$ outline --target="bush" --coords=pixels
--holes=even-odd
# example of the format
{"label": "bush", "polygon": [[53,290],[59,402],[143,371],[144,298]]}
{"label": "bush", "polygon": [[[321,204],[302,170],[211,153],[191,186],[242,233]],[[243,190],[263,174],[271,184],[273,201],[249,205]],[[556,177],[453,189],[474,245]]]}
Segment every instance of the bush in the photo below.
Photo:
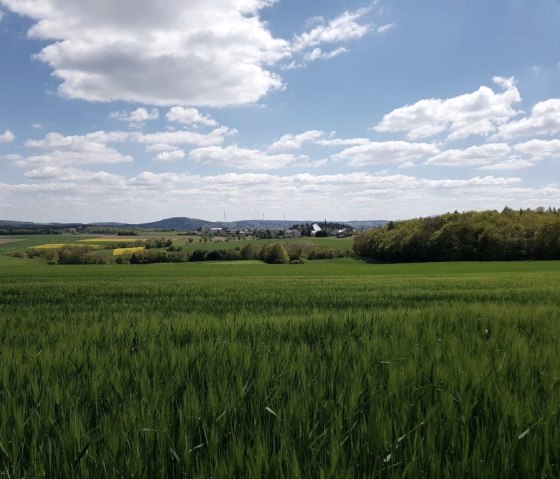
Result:
{"label": "bush", "polygon": [[271,264],[285,264],[289,263],[290,259],[285,247],[283,243],[272,243],[264,246],[261,251],[261,259],[265,262]]}
{"label": "bush", "polygon": [[207,253],[207,251],[205,250],[197,249],[192,252],[189,261],[194,262],[205,261]]}
{"label": "bush", "polygon": [[250,243],[246,245],[240,250],[241,255],[241,259],[248,260],[258,259],[260,252],[260,248],[256,245],[252,243]]}
{"label": "bush", "polygon": [[221,250],[211,250],[213,251],[209,251],[206,255],[206,260],[209,261],[221,261],[224,259],[223,254]]}

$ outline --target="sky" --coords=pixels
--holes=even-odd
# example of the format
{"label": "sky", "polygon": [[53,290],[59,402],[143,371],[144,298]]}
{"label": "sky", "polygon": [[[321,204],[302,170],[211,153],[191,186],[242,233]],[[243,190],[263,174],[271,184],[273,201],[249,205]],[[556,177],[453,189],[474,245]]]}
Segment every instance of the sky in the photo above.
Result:
{"label": "sky", "polygon": [[349,220],[402,219],[454,211],[560,206],[560,0],[336,0],[87,0],[0,0],[0,219],[43,222],[143,222],[178,216],[230,221],[244,219]]}

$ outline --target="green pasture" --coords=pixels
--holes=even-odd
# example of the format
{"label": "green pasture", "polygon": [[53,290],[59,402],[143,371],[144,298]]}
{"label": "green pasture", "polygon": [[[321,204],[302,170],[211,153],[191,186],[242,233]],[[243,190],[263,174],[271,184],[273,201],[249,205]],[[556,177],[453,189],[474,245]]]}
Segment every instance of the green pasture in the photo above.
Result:
{"label": "green pasture", "polygon": [[[138,265],[93,265],[63,266],[3,255],[15,243],[0,245],[0,477],[353,478],[493,478],[560,477],[560,262],[454,263],[375,265],[347,258],[294,265],[269,265],[256,261]],[[70,242],[57,236],[52,242]]]}
{"label": "green pasture", "polygon": [[[353,238],[338,238],[334,237],[318,238],[311,237],[299,238],[236,240],[224,241],[215,239],[205,242],[201,241],[201,237],[193,236],[171,235],[167,233],[159,233],[149,232],[130,237],[101,235],[32,235],[10,236],[0,236],[0,256],[18,251],[24,251],[31,247],[52,243],[57,244],[101,244],[138,241],[155,239],[163,237],[172,239],[174,246],[181,246],[187,251],[191,252],[197,249],[211,250],[241,248],[248,244],[255,244],[261,246],[265,244],[279,241],[287,243],[300,242],[310,242],[316,245],[323,245],[335,249],[352,249]],[[190,237],[193,241],[189,242]]]}

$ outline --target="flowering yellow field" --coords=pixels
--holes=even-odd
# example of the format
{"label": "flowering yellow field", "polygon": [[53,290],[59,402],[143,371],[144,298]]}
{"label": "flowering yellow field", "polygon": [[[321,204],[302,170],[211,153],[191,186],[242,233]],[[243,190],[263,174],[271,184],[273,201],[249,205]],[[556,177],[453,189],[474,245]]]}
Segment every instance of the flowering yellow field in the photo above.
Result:
{"label": "flowering yellow field", "polygon": [[128,248],[118,248],[113,250],[113,256],[118,256],[126,254],[130,254],[142,252],[147,248],[144,247],[132,247]]}
{"label": "flowering yellow field", "polygon": [[84,248],[89,248],[100,249],[104,248],[101,245],[95,244],[82,245],[74,243],[73,244],[53,243],[38,245],[30,247],[30,249],[52,249],[73,248],[77,249]]}
{"label": "flowering yellow field", "polygon": [[71,246],[72,245],[64,244],[45,244],[41,245],[34,246],[31,248],[38,249],[58,249],[63,248],[67,246]]}

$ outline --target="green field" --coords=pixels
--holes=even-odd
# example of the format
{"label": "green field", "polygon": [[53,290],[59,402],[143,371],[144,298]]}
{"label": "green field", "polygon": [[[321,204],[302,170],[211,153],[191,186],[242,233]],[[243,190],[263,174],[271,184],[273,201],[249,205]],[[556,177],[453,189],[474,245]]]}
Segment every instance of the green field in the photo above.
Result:
{"label": "green field", "polygon": [[[138,265],[48,265],[42,261],[2,255],[27,248],[32,238],[0,246],[0,477],[33,477],[362,478],[381,477],[431,478],[560,477],[560,262],[461,263],[374,265],[347,258],[294,265],[269,265],[256,261]],[[67,237],[53,236],[52,243],[72,242]]]}

